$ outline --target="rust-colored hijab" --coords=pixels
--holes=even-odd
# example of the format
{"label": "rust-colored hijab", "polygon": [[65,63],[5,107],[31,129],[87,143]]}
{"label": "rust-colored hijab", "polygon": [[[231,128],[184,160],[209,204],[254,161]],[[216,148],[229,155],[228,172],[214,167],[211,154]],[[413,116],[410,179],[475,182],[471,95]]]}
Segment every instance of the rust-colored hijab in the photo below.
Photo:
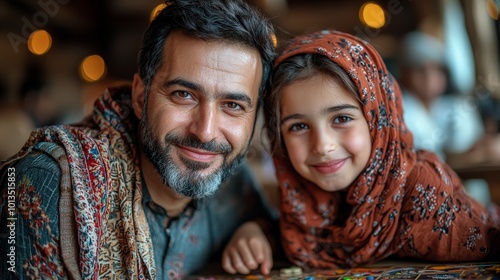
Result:
{"label": "rust-colored hijab", "polygon": [[383,61],[375,49],[363,40],[351,35],[335,31],[322,31],[294,39],[279,56],[275,64],[275,69],[286,59],[299,54],[311,53],[326,56],[343,68],[357,86],[363,111],[369,126],[372,143],[372,152],[366,168],[345,192],[326,192],[296,173],[288,159],[277,154],[273,156],[280,190],[280,226],[283,244],[287,257],[296,264],[305,267],[324,267],[353,266],[377,261],[392,255],[437,261],[472,261],[500,255],[500,230],[499,207],[492,207],[490,211],[466,194],[460,180],[450,167],[444,164],[432,153],[413,150],[413,136],[407,129],[403,120],[401,91],[397,83],[389,73]]}

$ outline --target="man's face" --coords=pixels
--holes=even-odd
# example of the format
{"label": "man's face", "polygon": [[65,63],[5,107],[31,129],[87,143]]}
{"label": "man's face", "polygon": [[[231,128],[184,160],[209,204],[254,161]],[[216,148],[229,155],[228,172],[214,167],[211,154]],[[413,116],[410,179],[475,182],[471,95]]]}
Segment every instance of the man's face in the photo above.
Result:
{"label": "man's face", "polygon": [[215,192],[224,179],[237,167],[246,153],[250,140],[257,109],[258,94],[262,76],[262,66],[260,56],[257,50],[238,45],[232,45],[217,41],[206,41],[185,36],[179,32],[172,32],[167,39],[163,54],[162,65],[152,81],[145,111],[142,111],[140,126],[140,142],[145,155],[163,179],[163,183],[182,195],[195,198],[202,198]]}

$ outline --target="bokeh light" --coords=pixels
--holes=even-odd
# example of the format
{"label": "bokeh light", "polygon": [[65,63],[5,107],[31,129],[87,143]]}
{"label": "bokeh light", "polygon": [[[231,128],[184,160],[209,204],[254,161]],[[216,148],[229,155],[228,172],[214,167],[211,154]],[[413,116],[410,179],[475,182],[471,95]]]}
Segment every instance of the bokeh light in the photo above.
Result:
{"label": "bokeh light", "polygon": [[499,16],[499,8],[495,0],[489,0],[487,4],[487,10],[490,17],[495,20],[498,20]]}
{"label": "bokeh light", "polygon": [[381,6],[375,3],[371,2],[366,2],[368,3],[363,4],[359,11],[359,17],[362,22],[368,26],[374,28],[380,28],[384,26],[386,22],[386,19],[384,11]]}
{"label": "bokeh light", "polygon": [[167,6],[167,4],[163,3],[158,5],[151,11],[150,17],[150,21],[152,21],[159,13],[159,12]]}
{"label": "bokeh light", "polygon": [[83,60],[80,66],[80,73],[82,77],[85,81],[92,82],[98,81],[104,77],[106,72],[106,66],[103,58],[98,55],[90,55]]}
{"label": "bokeh light", "polygon": [[28,39],[28,48],[33,54],[38,55],[42,55],[48,52],[51,47],[52,43],[52,39],[50,35],[47,31],[41,29],[35,31],[31,33]]}
{"label": "bokeh light", "polygon": [[273,33],[272,36],[272,40],[274,47],[277,47],[278,43],[278,40],[276,34]]}

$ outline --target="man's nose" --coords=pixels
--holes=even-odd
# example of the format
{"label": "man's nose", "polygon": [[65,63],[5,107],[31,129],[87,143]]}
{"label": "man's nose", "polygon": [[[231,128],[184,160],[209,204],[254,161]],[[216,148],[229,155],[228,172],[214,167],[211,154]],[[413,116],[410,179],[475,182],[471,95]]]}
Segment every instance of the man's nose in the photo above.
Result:
{"label": "man's nose", "polygon": [[192,118],[189,130],[192,134],[196,135],[201,142],[206,143],[217,138],[217,129],[220,124],[220,120],[218,118],[219,113],[217,109],[214,105],[205,104],[199,106],[196,111],[192,116]]}

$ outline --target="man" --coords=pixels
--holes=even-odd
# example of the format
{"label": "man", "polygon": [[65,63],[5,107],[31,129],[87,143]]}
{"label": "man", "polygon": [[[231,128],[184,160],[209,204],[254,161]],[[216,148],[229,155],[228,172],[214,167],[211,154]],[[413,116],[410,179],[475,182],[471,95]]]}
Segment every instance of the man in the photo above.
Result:
{"label": "man", "polygon": [[[271,26],[262,16],[243,2],[224,0],[210,1],[178,0],[170,3],[155,19],[146,30],[139,56],[139,73],[134,76],[132,87],[110,88],[96,101],[94,112],[81,123],[73,126],[54,126],[36,130],[22,150],[13,158],[2,164],[1,226],[2,240],[0,248],[3,260],[0,264],[2,279],[14,276],[22,278],[79,278],[177,279],[198,271],[204,266],[214,252],[220,252],[236,229],[239,238],[250,235],[264,238],[266,220],[272,215],[247,168],[240,167],[252,137],[260,97],[266,84],[274,55]],[[269,250],[264,246],[253,251],[264,273],[268,272],[272,263]]]}

